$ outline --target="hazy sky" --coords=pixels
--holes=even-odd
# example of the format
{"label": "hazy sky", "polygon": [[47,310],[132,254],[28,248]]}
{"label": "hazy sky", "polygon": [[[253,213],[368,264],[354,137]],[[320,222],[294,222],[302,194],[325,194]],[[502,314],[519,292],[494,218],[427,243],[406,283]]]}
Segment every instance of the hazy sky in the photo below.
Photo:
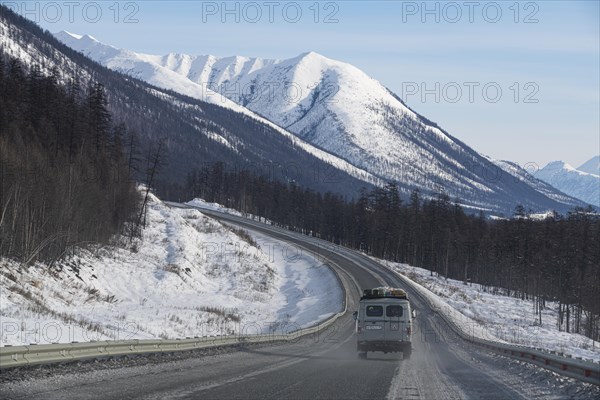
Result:
{"label": "hazy sky", "polygon": [[479,151],[492,157],[543,166],[550,161],[560,159],[577,166],[600,152],[600,60],[599,27],[600,13],[598,1],[543,1],[531,2],[497,1],[417,2],[405,1],[266,1],[253,2],[191,1],[111,1],[1,2],[21,12],[52,32],[63,30],[89,34],[106,43],[140,52],[159,54],[174,52],[225,56],[240,55],[284,59],[310,50],[357,66],[399,95],[414,109]]}

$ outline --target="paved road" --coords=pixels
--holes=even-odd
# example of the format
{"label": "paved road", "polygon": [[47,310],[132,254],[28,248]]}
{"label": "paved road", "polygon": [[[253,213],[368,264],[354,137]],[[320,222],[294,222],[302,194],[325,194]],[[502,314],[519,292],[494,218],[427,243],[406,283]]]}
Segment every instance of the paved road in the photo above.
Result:
{"label": "paved road", "polygon": [[111,399],[136,398],[153,399],[267,399],[271,398],[326,399],[377,399],[382,398],[421,399],[521,399],[562,397],[547,378],[532,380],[532,372],[521,365],[471,346],[454,337],[441,319],[421,301],[416,293],[409,292],[413,305],[418,311],[415,327],[413,356],[405,361],[398,355],[371,353],[366,361],[357,358],[352,315],[362,288],[382,285],[403,286],[396,275],[363,255],[322,241],[268,226],[243,218],[206,211],[205,213],[230,223],[235,223],[292,243],[320,257],[337,271],[348,293],[348,312],[328,330],[315,337],[305,337],[297,342],[260,347],[250,347],[234,352],[212,356],[196,357],[149,365],[100,370],[87,373],[77,372],[22,382],[0,390],[0,398],[84,399],[93,398]]}

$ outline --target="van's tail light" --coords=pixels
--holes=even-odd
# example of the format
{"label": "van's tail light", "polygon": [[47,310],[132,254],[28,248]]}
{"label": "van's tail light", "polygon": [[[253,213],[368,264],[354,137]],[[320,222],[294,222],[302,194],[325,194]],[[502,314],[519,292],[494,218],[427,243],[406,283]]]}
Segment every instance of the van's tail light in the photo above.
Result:
{"label": "van's tail light", "polygon": [[406,330],[407,331],[407,335],[411,335],[411,328],[409,325]]}
{"label": "van's tail light", "polygon": [[362,334],[362,328],[359,324],[357,327],[357,334]]}

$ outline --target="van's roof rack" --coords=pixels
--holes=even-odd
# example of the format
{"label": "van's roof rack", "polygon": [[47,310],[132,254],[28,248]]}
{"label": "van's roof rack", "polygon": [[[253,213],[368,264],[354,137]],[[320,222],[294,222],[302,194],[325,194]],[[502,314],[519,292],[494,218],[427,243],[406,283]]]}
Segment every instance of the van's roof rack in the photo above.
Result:
{"label": "van's roof rack", "polygon": [[409,299],[405,290],[399,288],[385,287],[378,287],[371,289],[364,289],[362,299],[390,298]]}

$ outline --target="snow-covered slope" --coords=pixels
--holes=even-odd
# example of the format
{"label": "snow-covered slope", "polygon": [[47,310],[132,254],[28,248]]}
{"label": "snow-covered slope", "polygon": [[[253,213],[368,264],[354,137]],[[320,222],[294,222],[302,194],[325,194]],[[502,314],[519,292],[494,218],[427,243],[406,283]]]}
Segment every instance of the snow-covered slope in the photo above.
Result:
{"label": "snow-covered slope", "polygon": [[[143,54],[106,45],[87,35],[78,35],[63,31],[54,35],[64,43],[112,69],[124,72],[160,87],[167,88],[200,99],[240,110],[231,103],[240,104],[304,139],[385,179],[394,179],[421,187],[433,183],[432,175],[439,176],[445,181],[454,181],[448,166],[462,168],[457,163],[446,165],[447,157],[432,149],[424,150],[419,144],[400,136],[393,125],[405,117],[422,129],[427,141],[439,141],[459,148],[452,139],[438,128],[420,123],[417,115],[406,107],[382,85],[351,65],[329,59],[312,51],[284,61],[241,57],[193,56],[173,53],[163,56]],[[471,182],[462,185],[467,187]]]}
{"label": "snow-covered slope", "polygon": [[[53,74],[61,84],[68,85],[75,81],[84,92],[94,81],[103,84],[108,97],[108,107],[117,124],[124,123],[130,132],[138,133],[142,152],[164,140],[164,157],[167,161],[159,176],[157,187],[165,193],[184,183],[186,175],[195,169],[200,169],[217,162],[225,164],[230,169],[245,169],[284,182],[294,180],[297,184],[321,192],[330,191],[353,197],[363,187],[370,188],[381,180],[367,172],[330,153],[317,148],[244,107],[216,94],[207,99],[213,104],[163,88],[175,85],[181,77],[173,72],[167,73],[166,78],[171,84],[158,87],[107,68],[65,45],[32,22],[21,17],[0,4],[0,57],[20,60],[25,70],[34,65],[39,66],[44,74]],[[119,52],[109,46],[101,46],[97,40],[88,36],[73,36],[87,45],[96,46],[95,51],[103,58],[115,57]],[[156,66],[149,66],[152,71]]]}
{"label": "snow-covered slope", "polygon": [[558,303],[547,301],[541,316],[534,314],[533,300],[523,300],[519,298],[498,294],[506,291],[498,288],[491,290],[476,284],[467,285],[462,282],[433,274],[429,270],[383,260],[376,260],[389,268],[415,282],[417,290],[443,309],[444,314],[478,338],[511,343],[563,353],[576,357],[600,361],[600,344],[583,335],[558,330]]}
{"label": "snow-covered slope", "polygon": [[598,175],[600,175],[600,156],[595,156],[583,164],[578,167],[577,166],[577,170],[588,173]]}
{"label": "snow-covered slope", "polygon": [[285,256],[290,246],[257,233],[238,230],[224,225],[196,210],[169,208],[153,196],[149,208],[146,228],[141,239],[130,243],[127,238],[117,238],[114,247],[83,250],[52,267],[40,264],[25,268],[12,261],[0,258],[0,345],[140,338],[176,338],[222,334],[257,333],[257,326],[266,334],[271,328],[281,333],[310,325],[339,311],[342,303],[342,292],[332,271],[307,254],[296,254],[293,259]]}
{"label": "snow-covered slope", "polygon": [[206,85],[189,80],[184,73],[193,76],[210,79],[214,78],[225,79],[234,73],[250,72],[271,62],[254,59],[244,59],[237,57],[230,59],[219,60],[211,56],[200,57],[172,54],[163,57],[137,53],[107,45],[88,35],[79,35],[64,31],[54,35],[61,41],[73,49],[81,52],[92,59],[109,68],[138,78],[160,88],[167,89],[213,104],[218,105],[248,116],[274,129],[287,138],[293,141],[294,145],[325,162],[348,173],[355,178],[374,184],[380,184],[381,180],[362,169],[358,168],[346,161],[297,138],[288,131],[222,95],[212,90]]}
{"label": "snow-covered slope", "polygon": [[564,204],[558,193],[551,193],[550,197],[525,183],[516,185],[513,175],[504,174],[496,179],[489,179],[489,172],[498,168],[486,158],[440,128],[434,123],[412,111],[395,94],[354,66],[310,52],[285,60],[274,60],[234,56],[222,58],[209,55],[199,56],[172,53],[164,56],[148,55],[112,47],[89,37],[60,32],[55,36],[69,46],[110,68],[121,71],[161,87],[167,88],[201,99],[233,108],[231,102],[265,118],[301,139],[342,159],[370,175],[365,178],[371,182],[396,180],[405,195],[414,189],[419,189],[426,195],[445,192],[452,198],[459,198],[468,208],[508,212],[519,202],[535,210],[555,208],[562,211],[575,205],[570,199]]}
{"label": "snow-covered slope", "polygon": [[58,39],[72,48],[83,53],[95,61],[112,69],[133,76],[163,89],[169,89],[188,96],[226,107],[238,112],[254,115],[245,108],[217,93],[208,90],[200,84],[195,84],[180,74],[184,56],[179,57],[179,63],[175,63],[173,55],[161,57],[135,53],[131,51],[116,48],[102,43],[90,35],[79,35],[65,31],[61,31],[55,35]]}
{"label": "snow-covered slope", "polygon": [[558,189],[589,204],[600,207],[600,176],[598,175],[581,171],[562,161],[555,161],[550,163],[534,174],[536,178],[544,181]]}

